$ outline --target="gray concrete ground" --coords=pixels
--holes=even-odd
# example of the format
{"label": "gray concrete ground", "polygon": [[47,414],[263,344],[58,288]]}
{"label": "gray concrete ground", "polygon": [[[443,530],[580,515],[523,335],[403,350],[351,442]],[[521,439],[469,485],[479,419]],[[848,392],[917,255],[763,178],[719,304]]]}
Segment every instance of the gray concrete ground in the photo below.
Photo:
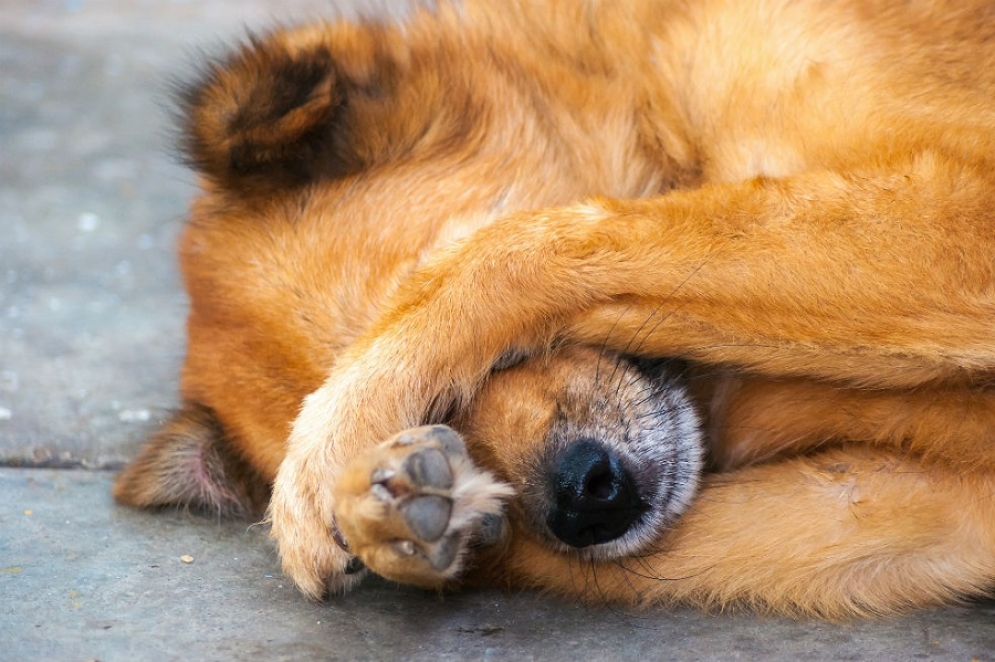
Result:
{"label": "gray concrete ground", "polygon": [[170,75],[181,74],[195,49],[240,34],[243,27],[330,13],[327,3],[302,0],[271,5],[262,0],[0,0],[0,466],[0,560],[0,660],[339,660],[794,659],[995,660],[995,606],[989,604],[925,611],[903,618],[838,625],[736,615],[709,616],[687,611],[664,613],[585,608],[549,597],[478,592],[442,597],[373,581],[349,596],[323,604],[307,603],[288,586],[261,529],[182,514],[145,514],[114,506],[109,496],[112,472],[128,458],[167,408],[174,406],[185,303],[174,265],[174,244],[191,188],[191,177],[169,157],[168,122],[162,107]]}

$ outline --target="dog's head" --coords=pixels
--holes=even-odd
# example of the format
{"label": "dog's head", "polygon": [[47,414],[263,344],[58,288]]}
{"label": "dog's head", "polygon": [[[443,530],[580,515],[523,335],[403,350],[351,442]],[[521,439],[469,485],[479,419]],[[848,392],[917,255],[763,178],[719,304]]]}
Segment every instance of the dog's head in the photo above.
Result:
{"label": "dog's head", "polygon": [[[605,143],[631,146],[597,159],[569,153],[570,141],[592,143],[594,138],[544,129],[571,125],[511,84],[499,65],[469,61],[488,50],[461,51],[459,38],[443,45],[438,36],[399,39],[390,26],[342,24],[279,32],[255,39],[205,68],[202,78],[183,93],[183,145],[188,159],[202,177],[203,191],[181,252],[193,309],[185,386],[216,413],[224,430],[259,430],[264,415],[268,437],[279,441],[302,395],[314,389],[341,349],[374,320],[386,297],[433,251],[481,225],[517,209],[568,203],[590,194],[641,195],[667,186],[665,177],[621,134],[635,130],[631,121],[606,115],[598,125]],[[575,347],[531,358],[496,371],[481,394],[455,424],[467,435],[473,457],[518,489],[511,520],[517,527],[557,548],[604,559],[641,550],[682,513],[692,497],[701,468],[701,436],[678,363],[642,360]],[[273,473],[282,447],[269,450],[263,476]],[[273,322],[292,343],[281,345],[272,332]],[[251,446],[252,434],[243,433],[233,438]],[[250,458],[264,455],[248,448]]]}

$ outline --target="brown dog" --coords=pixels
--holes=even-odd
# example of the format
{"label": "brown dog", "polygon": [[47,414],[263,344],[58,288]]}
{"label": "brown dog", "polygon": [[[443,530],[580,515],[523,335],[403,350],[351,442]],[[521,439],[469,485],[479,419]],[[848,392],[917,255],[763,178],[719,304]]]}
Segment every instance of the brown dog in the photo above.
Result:
{"label": "brown dog", "polygon": [[[181,264],[191,298],[190,345],[182,382],[184,406],[150,441],[142,455],[119,477],[114,494],[124,502],[145,507],[175,505],[247,517],[261,514],[282,457],[287,433],[305,395],[318,388],[328,367],[384,307],[392,291],[438,251],[497,215],[464,214],[455,205],[441,221],[432,218],[443,205],[435,189],[422,199],[423,213],[411,216],[419,197],[410,191],[390,202],[376,188],[410,184],[410,170],[390,183],[362,167],[334,176],[324,170],[339,167],[328,130],[370,131],[354,145],[388,128],[396,107],[382,107],[383,118],[368,121],[363,95],[377,95],[384,69],[333,73],[327,53],[307,51],[294,60],[286,51],[303,33],[279,33],[215,64],[185,94],[185,148],[193,165],[205,175],[205,196],[195,204],[182,244]],[[460,428],[475,427],[469,438],[477,462],[493,467],[487,451],[510,434],[536,453],[534,477],[522,470],[517,477],[516,520],[552,545],[568,548],[561,539],[620,553],[652,543],[687,508],[701,475],[703,439],[682,362],[640,360],[614,352],[574,346],[529,359],[509,353],[488,391],[507,400],[473,415],[440,416]],[[407,582],[433,585],[459,574],[471,543],[494,546],[508,537],[500,515],[513,490],[470,461],[460,437],[440,426],[410,432],[418,442],[369,455],[370,468],[353,472],[367,483],[375,470],[381,477],[376,499],[341,519],[353,549],[381,573]],[[374,549],[382,542],[383,499],[399,492],[395,524],[430,554],[430,566],[379,562],[363,551],[365,538]],[[379,29],[342,26],[333,39],[348,49],[387,40]],[[425,154],[420,170],[439,169],[425,184],[444,183],[448,152],[465,148],[461,139]],[[528,491],[526,481],[559,481],[561,493],[581,486],[576,508],[552,509],[556,492]],[[469,211],[495,194],[491,183],[467,181]],[[330,117],[336,111],[333,83],[356,88],[348,93],[351,117]],[[364,529],[354,530],[364,507],[373,509]],[[593,490],[607,491],[612,498],[589,498]],[[581,194],[571,191],[559,194],[564,202]],[[383,146],[394,150],[403,135]],[[539,205],[546,197],[516,205]],[[515,462],[534,461],[524,453]],[[426,123],[441,119],[426,113]]]}
{"label": "brown dog", "polygon": [[[435,586],[462,576],[549,588],[589,599],[730,604],[831,616],[892,611],[985,592],[995,584],[995,156],[995,6],[989,2],[629,0],[625,2],[528,1],[497,3],[468,1],[414,14],[404,27],[335,24],[275,33],[213,66],[187,96],[187,150],[205,178],[181,251],[192,304],[183,388],[186,407],[118,483],[118,497],[132,503],[260,504],[275,474],[270,516],[286,572],[310,596],[351,586],[362,564],[399,581]],[[631,357],[688,358],[714,469],[677,527],[699,469],[696,432],[681,377],[669,363]],[[435,426],[378,442],[407,427],[444,419],[466,435],[472,463],[454,434]],[[509,527],[494,525],[510,484]],[[284,458],[285,429],[310,391],[294,423]],[[531,358],[488,378],[493,366]],[[594,194],[614,198],[561,207]]]}

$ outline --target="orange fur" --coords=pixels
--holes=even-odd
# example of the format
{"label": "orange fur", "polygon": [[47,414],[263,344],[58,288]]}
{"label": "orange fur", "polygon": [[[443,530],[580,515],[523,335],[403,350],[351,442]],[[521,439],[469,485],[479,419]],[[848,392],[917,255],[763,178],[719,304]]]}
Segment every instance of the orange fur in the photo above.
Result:
{"label": "orange fur", "polygon": [[[370,485],[350,462],[400,430],[453,412],[477,462],[513,484],[522,459],[544,442],[542,418],[556,405],[547,385],[579,383],[590,368],[578,355],[552,356],[564,369],[544,372],[547,350],[575,345],[691,360],[715,468],[687,516],[651,550],[617,564],[584,560],[534,540],[511,504],[512,533],[480,578],[558,590],[590,600],[733,605],[834,617],[894,611],[987,592],[995,582],[995,512],[992,380],[995,369],[995,32],[991,2],[645,0],[465,2],[413,15],[404,26],[321,24],[257,39],[209,68],[187,96],[186,148],[204,180],[180,249],[190,302],[189,350],[181,386],[188,410],[209,411],[224,432],[218,441],[274,486],[269,515],[287,574],[310,596],[350,587],[349,556],[333,539],[337,505]],[[145,461],[118,482],[117,498],[140,505],[164,504]],[[521,369],[487,375],[509,350],[531,357]],[[536,414],[510,416],[509,402]]]}

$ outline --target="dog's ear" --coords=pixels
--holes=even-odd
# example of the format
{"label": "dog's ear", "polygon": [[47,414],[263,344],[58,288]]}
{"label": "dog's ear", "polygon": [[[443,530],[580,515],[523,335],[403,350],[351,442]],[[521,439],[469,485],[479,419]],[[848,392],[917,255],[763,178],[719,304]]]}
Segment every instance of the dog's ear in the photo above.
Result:
{"label": "dog's ear", "polygon": [[242,47],[205,65],[200,78],[179,93],[181,145],[188,163],[218,187],[249,195],[351,173],[368,166],[379,140],[370,140],[367,125],[372,103],[386,104],[397,79],[397,58],[388,51],[385,27],[371,24],[335,26],[325,25],[307,30],[275,32],[265,37],[250,37]]}
{"label": "dog's ear", "polygon": [[231,447],[220,424],[211,410],[194,403],[187,403],[149,439],[138,456],[117,477],[113,491],[114,497],[121,503],[142,508],[176,507],[220,515],[253,518],[261,516],[268,501],[269,491],[267,484]]}

